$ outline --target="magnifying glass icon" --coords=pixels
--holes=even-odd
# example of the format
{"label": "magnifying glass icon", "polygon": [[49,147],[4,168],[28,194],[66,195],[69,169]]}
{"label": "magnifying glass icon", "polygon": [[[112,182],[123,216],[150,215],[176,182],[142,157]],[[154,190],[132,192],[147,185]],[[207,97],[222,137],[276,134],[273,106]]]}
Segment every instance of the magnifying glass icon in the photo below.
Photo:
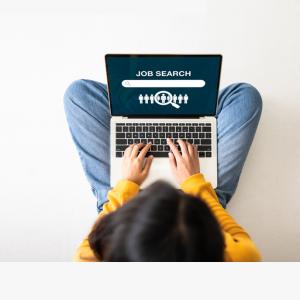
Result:
{"label": "magnifying glass icon", "polygon": [[173,98],[171,93],[167,91],[158,91],[154,96],[154,101],[158,104],[163,106],[171,104],[171,105],[177,109],[181,108],[180,107],[177,103],[172,102],[172,98]]}

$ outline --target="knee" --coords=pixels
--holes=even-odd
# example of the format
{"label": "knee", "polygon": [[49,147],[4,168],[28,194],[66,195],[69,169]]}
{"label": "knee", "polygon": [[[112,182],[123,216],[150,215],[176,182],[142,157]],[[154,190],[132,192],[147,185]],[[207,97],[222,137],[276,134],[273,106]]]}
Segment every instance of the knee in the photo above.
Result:
{"label": "knee", "polygon": [[245,102],[244,104],[247,108],[249,112],[260,115],[263,106],[262,99],[262,98],[258,90],[252,85],[248,83],[236,83],[238,84],[233,84],[234,90],[243,97],[242,98]]}
{"label": "knee", "polygon": [[85,80],[81,79],[80,79],[71,83],[66,90],[64,94],[64,105],[66,110],[68,110],[76,104],[81,106],[82,103],[80,103],[82,98],[81,95],[85,92],[86,86],[87,84]]}

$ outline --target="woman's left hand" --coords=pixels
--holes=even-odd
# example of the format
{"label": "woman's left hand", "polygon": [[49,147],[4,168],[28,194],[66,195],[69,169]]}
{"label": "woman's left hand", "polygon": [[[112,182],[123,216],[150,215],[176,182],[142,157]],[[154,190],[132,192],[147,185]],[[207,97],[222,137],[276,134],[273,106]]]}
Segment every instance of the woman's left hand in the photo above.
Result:
{"label": "woman's left hand", "polygon": [[129,146],[124,152],[122,169],[123,177],[124,179],[132,181],[140,185],[144,182],[149,172],[153,159],[153,154],[145,159],[145,157],[151,146],[151,144],[135,144]]}

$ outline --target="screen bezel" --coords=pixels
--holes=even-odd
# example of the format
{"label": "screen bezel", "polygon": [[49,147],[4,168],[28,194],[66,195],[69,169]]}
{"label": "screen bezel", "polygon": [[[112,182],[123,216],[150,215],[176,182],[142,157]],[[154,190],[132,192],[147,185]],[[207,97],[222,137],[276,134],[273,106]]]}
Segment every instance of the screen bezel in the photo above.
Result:
{"label": "screen bezel", "polygon": [[108,58],[113,57],[123,57],[127,58],[134,57],[187,57],[220,57],[220,64],[219,71],[218,80],[215,98],[215,106],[214,113],[210,114],[200,115],[202,114],[194,114],[182,115],[178,114],[174,115],[173,114],[161,115],[148,115],[144,114],[132,115],[133,114],[127,115],[122,115],[123,117],[134,118],[194,118],[208,116],[215,116],[217,108],[220,82],[222,63],[223,58],[221,54],[106,54],[105,57],[106,75],[108,87],[108,92],[109,104],[111,116],[121,116],[112,114],[112,108],[110,90],[110,85],[108,73]]}

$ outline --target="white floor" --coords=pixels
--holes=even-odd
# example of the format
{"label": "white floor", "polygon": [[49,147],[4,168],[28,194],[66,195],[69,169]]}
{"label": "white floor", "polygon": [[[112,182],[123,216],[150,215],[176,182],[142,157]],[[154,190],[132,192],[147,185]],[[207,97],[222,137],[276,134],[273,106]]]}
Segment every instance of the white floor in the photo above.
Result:
{"label": "white floor", "polygon": [[260,126],[244,169],[237,192],[229,207],[229,211],[251,234],[266,261],[300,261],[300,152],[300,85],[299,0],[245,1],[230,0],[226,1],[178,1],[166,2],[154,0],[143,4],[138,1],[63,1],[52,1],[48,3],[32,0],[24,2],[14,0],[0,3],[0,175],[0,261],[69,261],[77,245],[87,232],[96,216],[95,201],[91,195],[70,137],[64,116],[62,99],[64,91],[70,82],[78,78],[105,79],[103,56],[107,52],[184,53],[222,53],[224,57],[221,86],[238,81],[250,82],[261,91],[265,103]]}

